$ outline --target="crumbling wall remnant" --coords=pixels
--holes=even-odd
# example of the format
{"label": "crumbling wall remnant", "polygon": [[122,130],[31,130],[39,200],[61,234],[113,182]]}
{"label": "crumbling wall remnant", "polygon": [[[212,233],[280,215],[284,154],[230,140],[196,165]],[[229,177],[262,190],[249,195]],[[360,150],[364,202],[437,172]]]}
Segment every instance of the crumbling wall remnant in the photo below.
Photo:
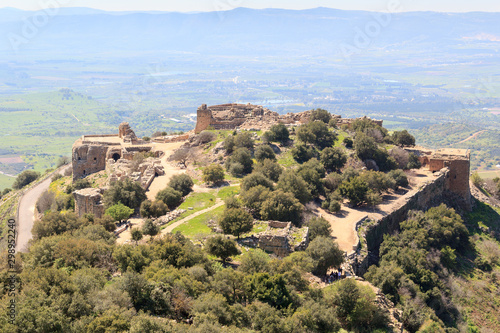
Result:
{"label": "crumbling wall remnant", "polygon": [[81,217],[86,214],[93,214],[95,218],[102,218],[104,214],[104,205],[102,201],[102,193],[100,189],[89,188],[85,189],[79,190],[73,193],[75,200],[75,209],[77,216]]}
{"label": "crumbling wall remnant", "polygon": [[139,140],[138,139],[135,133],[131,128],[128,122],[124,122],[119,125],[119,137],[126,143],[128,143],[137,144]]}
{"label": "crumbling wall remnant", "polygon": [[86,176],[106,169],[106,159],[108,147],[100,145],[84,144],[75,144],[73,148],[72,161],[73,180],[76,180]]}
{"label": "crumbling wall remnant", "polygon": [[309,243],[309,228],[306,227],[300,228],[293,227],[291,222],[267,221],[268,229],[256,235],[241,240],[241,243],[247,246],[253,247],[257,247],[267,252],[270,252],[279,257],[284,257],[295,251],[302,251],[306,249]]}
{"label": "crumbling wall remnant", "polygon": [[[197,109],[197,123],[195,129],[195,133],[199,133],[204,130],[211,128],[218,130],[227,129],[253,129],[264,130],[270,128],[273,124],[281,123],[291,125],[295,124],[298,125],[306,123],[311,119],[312,110],[296,113],[290,113],[281,115],[262,106],[247,104],[225,104],[212,106],[202,105]],[[339,125],[345,125],[350,126],[355,119],[344,119],[337,115],[333,115]],[[382,120],[372,120],[382,127]]]}

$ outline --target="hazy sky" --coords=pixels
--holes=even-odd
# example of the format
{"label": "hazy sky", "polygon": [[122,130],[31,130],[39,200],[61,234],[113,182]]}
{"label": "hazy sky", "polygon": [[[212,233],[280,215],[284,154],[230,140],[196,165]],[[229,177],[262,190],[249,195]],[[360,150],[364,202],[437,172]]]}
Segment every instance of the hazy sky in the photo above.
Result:
{"label": "hazy sky", "polygon": [[300,9],[320,7],[320,6],[341,9],[367,10],[374,11],[387,11],[391,3],[399,4],[398,11],[431,11],[452,12],[487,11],[500,12],[500,0],[494,0],[0,0],[0,7],[12,7],[29,10],[37,10],[46,7],[52,7],[54,3],[61,7],[87,7],[115,11],[145,10],[172,11],[204,11],[227,10],[238,7],[261,8],[277,8]]}

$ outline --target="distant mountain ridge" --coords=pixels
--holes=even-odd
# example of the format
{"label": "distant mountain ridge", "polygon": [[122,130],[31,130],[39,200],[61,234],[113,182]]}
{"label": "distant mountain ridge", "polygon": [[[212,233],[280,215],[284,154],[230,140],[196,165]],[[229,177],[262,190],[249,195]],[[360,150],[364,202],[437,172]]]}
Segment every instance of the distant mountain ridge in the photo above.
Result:
{"label": "distant mountain ridge", "polygon": [[[109,12],[87,8],[62,8],[31,36],[26,36],[23,30],[35,13],[8,8],[2,8],[0,14],[0,49],[6,58],[19,53],[37,51],[57,57],[100,53],[112,50],[127,52],[190,52],[202,54],[215,54],[255,56],[261,55],[280,56],[291,54],[302,56],[327,55],[340,56],[344,49],[361,49],[365,50],[395,48],[405,51],[418,47],[425,49],[456,46],[464,42],[473,43],[475,36],[490,36],[489,42],[500,40],[500,13],[471,12],[466,13],[409,12],[393,14],[386,14],[362,11],[348,11],[325,8],[302,10],[236,8],[230,11],[194,13],[155,12]],[[17,53],[13,53],[12,40],[21,39]]]}

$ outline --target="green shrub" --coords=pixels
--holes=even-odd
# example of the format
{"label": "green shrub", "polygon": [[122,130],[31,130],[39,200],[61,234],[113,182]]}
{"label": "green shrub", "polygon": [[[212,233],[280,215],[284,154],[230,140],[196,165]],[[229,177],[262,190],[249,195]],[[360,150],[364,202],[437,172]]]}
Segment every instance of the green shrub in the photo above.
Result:
{"label": "green shrub", "polygon": [[207,183],[210,183],[215,184],[224,180],[225,177],[224,170],[221,165],[217,164],[211,164],[203,169],[202,176],[203,181]]}
{"label": "green shrub", "polygon": [[120,202],[126,206],[134,209],[139,208],[142,202],[147,199],[145,191],[140,184],[129,179],[122,181],[118,181],[112,184],[110,188],[103,194],[105,207],[109,207]]}
{"label": "green shrub", "polygon": [[253,162],[252,157],[250,151],[246,148],[239,148],[234,151],[234,152],[226,161],[226,168],[229,172],[230,171],[233,164],[238,163],[243,167],[242,173],[240,174],[248,174],[252,172]]}
{"label": "green shrub", "polygon": [[479,175],[477,171],[471,175],[471,180],[475,187],[476,186],[478,188],[482,188],[483,184],[483,180]]}
{"label": "green shrub", "polygon": [[158,192],[156,196],[156,200],[163,201],[168,207],[171,210],[175,209],[182,201],[182,193],[170,187],[166,187],[166,188]]}
{"label": "green shrub", "polygon": [[343,140],[344,145],[349,149],[353,147],[354,142],[353,142],[352,138],[348,137],[345,137]]}
{"label": "green shrub", "polygon": [[264,133],[264,138],[269,142],[279,142],[283,144],[287,143],[289,140],[289,136],[290,134],[287,128],[284,124],[276,124],[271,127],[269,131]]}
{"label": "green shrub", "polygon": [[279,177],[283,171],[283,168],[276,162],[272,160],[266,159],[260,163],[256,165],[254,171],[257,172],[261,173],[269,179],[275,182],[277,182],[279,178]]}
{"label": "green shrub", "polygon": [[395,180],[395,185],[398,187],[407,187],[409,184],[408,178],[403,170],[397,169],[399,170],[391,170],[388,174],[388,176]]}
{"label": "green shrub", "polygon": [[330,237],[331,233],[331,228],[330,223],[323,218],[313,217],[308,221],[307,225],[309,229],[309,235],[310,241],[314,240],[317,237],[322,236],[326,237]]}
{"label": "green shrub", "polygon": [[221,258],[222,262],[225,263],[227,259],[231,256],[238,255],[240,252],[237,247],[235,240],[228,239],[220,235],[208,238],[205,244],[205,249],[208,253],[217,257]]}
{"label": "green shrub", "polygon": [[283,191],[279,189],[276,191],[272,192],[262,204],[260,214],[264,220],[276,220],[286,222],[292,222],[296,225],[299,225],[301,220],[301,214],[303,210],[303,205],[295,197],[292,193],[283,192]]}
{"label": "green shrub", "polygon": [[17,176],[12,187],[15,189],[20,189],[36,180],[40,177],[40,173],[35,171],[29,170],[25,170]]}
{"label": "green shrub", "polygon": [[358,206],[366,200],[366,195],[368,191],[368,186],[360,177],[355,177],[348,181],[344,181],[339,187],[339,191],[342,196],[348,199],[353,206]]}
{"label": "green shrub", "polygon": [[326,170],[330,171],[339,172],[341,168],[343,168],[347,161],[347,155],[339,148],[335,148],[327,147],[321,152],[320,157],[321,162]]}
{"label": "green shrub", "polygon": [[294,170],[285,170],[280,176],[277,185],[277,189],[280,189],[284,192],[292,193],[302,204],[309,202],[312,198],[308,185]]}
{"label": "green shrub", "polygon": [[106,215],[112,216],[114,220],[117,221],[121,222],[123,220],[127,219],[134,211],[134,210],[126,206],[121,203],[118,203],[106,209]]}
{"label": "green shrub", "polygon": [[316,150],[311,146],[309,146],[303,143],[297,143],[294,148],[293,147],[290,151],[292,156],[297,162],[302,163],[306,162],[315,157],[318,155]]}
{"label": "green shrub", "polygon": [[189,175],[185,174],[179,174],[171,177],[171,178],[168,185],[174,189],[182,193],[182,197],[187,195],[191,192],[194,185],[193,181]]}
{"label": "green shrub", "polygon": [[247,191],[252,188],[256,186],[261,185],[270,189],[271,191],[273,188],[273,183],[266,177],[262,174],[257,172],[254,172],[244,177],[241,182],[241,188],[243,191]]}
{"label": "green shrub", "polygon": [[243,233],[251,231],[253,226],[253,218],[248,212],[241,208],[231,208],[225,210],[220,220],[219,224],[225,234],[230,234],[236,236],[239,240],[239,236]]}
{"label": "green shrub", "polygon": [[274,160],[276,159],[276,156],[272,148],[268,145],[261,145],[256,148],[254,155],[257,161],[261,162],[265,160],[265,159]]}
{"label": "green shrub", "polygon": [[331,114],[326,110],[319,108],[317,108],[311,112],[311,116],[310,121],[316,121],[316,120],[324,122],[325,124],[329,124],[329,123],[331,119]]}
{"label": "green shrub", "polygon": [[91,184],[89,180],[85,178],[84,179],[80,179],[74,182],[73,185],[74,190],[79,190],[92,187],[91,186]]}

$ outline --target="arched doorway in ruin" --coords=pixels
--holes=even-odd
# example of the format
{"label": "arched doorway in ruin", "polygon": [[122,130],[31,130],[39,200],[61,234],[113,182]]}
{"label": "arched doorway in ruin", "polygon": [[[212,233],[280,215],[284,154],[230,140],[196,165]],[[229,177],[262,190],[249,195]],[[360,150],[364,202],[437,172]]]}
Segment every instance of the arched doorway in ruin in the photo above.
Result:
{"label": "arched doorway in ruin", "polygon": [[119,160],[121,158],[120,154],[116,153],[115,152],[112,156],[112,158],[115,162]]}

